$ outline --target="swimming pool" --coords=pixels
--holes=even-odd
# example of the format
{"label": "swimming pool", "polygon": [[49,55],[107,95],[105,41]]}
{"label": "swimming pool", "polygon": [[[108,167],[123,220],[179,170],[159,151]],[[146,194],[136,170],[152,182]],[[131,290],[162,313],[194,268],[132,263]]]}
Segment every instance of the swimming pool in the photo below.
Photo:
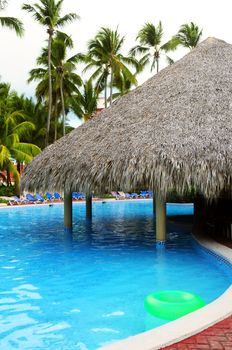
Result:
{"label": "swimming pool", "polygon": [[[144,309],[143,303],[145,296],[155,290],[170,289],[180,289],[199,294],[208,303],[218,297],[231,283],[230,271],[217,259],[208,258],[193,242],[190,234],[191,228],[187,225],[179,225],[173,222],[168,225],[169,237],[166,250],[155,250],[154,224],[152,214],[152,201],[119,201],[93,204],[93,222],[86,221],[84,203],[74,205],[74,236],[65,236],[63,230],[63,205],[57,205],[52,207],[39,205],[24,207],[17,207],[0,210],[0,327],[0,349],[9,350],[21,349],[66,350],[90,350],[144,331],[149,328],[164,324],[161,320],[149,318]],[[179,214],[191,214],[193,210],[192,205],[168,205],[168,215]]]}

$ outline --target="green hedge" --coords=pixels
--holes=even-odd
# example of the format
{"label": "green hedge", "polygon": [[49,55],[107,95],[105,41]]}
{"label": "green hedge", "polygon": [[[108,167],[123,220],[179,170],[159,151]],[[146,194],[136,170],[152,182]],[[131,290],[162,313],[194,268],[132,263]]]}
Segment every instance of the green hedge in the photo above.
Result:
{"label": "green hedge", "polygon": [[94,194],[94,197],[99,198],[105,199],[109,199],[114,198],[111,194]]}
{"label": "green hedge", "polygon": [[0,199],[0,203],[4,203],[7,204],[8,202],[9,201],[1,198]]}
{"label": "green hedge", "polygon": [[8,196],[6,197],[14,196],[15,194],[15,187],[13,186],[6,186],[2,185],[1,187],[0,185],[0,196]]}

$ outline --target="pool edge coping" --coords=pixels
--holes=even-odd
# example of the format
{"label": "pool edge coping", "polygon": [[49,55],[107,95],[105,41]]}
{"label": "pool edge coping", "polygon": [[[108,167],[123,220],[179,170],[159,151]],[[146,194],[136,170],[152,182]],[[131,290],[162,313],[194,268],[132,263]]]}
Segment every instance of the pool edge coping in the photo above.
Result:
{"label": "pool edge coping", "polygon": [[[177,320],[171,322],[151,330],[135,335],[114,343],[96,349],[98,350],[158,350],[183,340],[191,336],[195,335],[221,321],[232,315],[232,306],[231,302],[232,298],[232,284],[222,295],[206,306]],[[209,253],[215,255],[215,257],[232,264],[232,249],[229,248],[219,243],[208,237],[203,237],[202,235],[194,233],[193,237],[200,246]]]}

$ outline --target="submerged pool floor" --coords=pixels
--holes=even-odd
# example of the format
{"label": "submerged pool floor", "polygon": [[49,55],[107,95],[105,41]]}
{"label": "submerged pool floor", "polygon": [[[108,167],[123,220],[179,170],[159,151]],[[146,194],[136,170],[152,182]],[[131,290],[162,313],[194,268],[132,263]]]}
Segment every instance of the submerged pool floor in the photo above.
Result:
{"label": "submerged pool floor", "polygon": [[[191,226],[174,223],[168,225],[169,239],[165,250],[156,250],[155,245],[155,236],[151,201],[93,203],[93,222],[85,222],[85,204],[74,204],[74,236],[65,236],[63,230],[63,205],[58,205],[53,207],[36,205],[24,208],[20,207],[0,210],[0,350],[38,350],[90,350],[141,332],[165,322],[151,317],[146,314],[143,304],[145,296],[154,291],[166,289],[178,289],[197,293],[208,303],[218,297],[231,283],[229,272],[222,263],[207,256],[194,244],[190,234]],[[167,215],[180,214],[191,214],[193,210],[191,205],[169,205]]]}

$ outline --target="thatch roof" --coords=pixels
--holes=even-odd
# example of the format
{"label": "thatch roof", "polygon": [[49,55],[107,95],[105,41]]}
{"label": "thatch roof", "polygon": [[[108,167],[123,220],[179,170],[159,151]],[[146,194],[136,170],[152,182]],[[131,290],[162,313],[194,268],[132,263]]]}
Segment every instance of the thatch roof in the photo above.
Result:
{"label": "thatch roof", "polygon": [[165,196],[168,189],[175,188],[180,192],[193,187],[209,198],[217,197],[222,190],[232,191],[232,45],[213,38],[208,38],[195,49],[173,65],[166,68],[139,87],[118,100],[113,105],[85,124],[79,127],[47,148],[27,166],[22,181],[22,187],[27,190],[63,190],[65,186],[74,190],[103,192],[117,189],[128,190],[140,187],[154,188],[160,196]]}

